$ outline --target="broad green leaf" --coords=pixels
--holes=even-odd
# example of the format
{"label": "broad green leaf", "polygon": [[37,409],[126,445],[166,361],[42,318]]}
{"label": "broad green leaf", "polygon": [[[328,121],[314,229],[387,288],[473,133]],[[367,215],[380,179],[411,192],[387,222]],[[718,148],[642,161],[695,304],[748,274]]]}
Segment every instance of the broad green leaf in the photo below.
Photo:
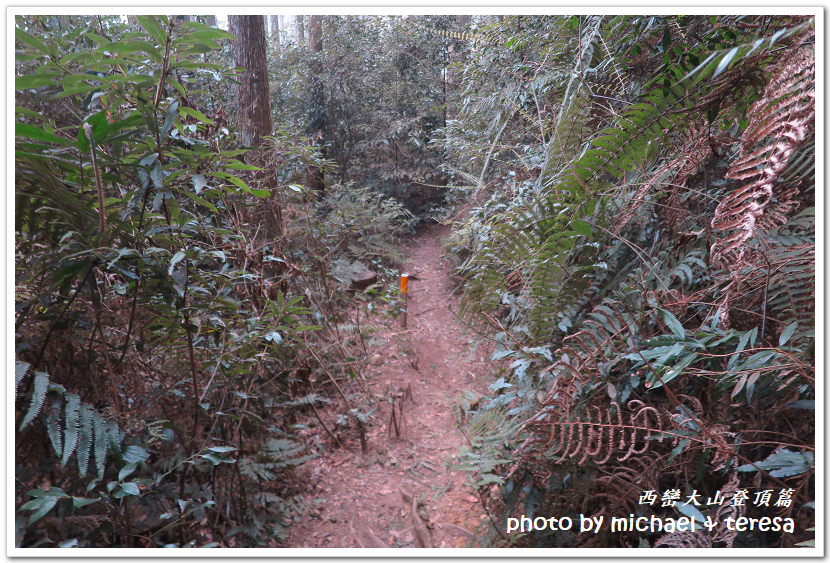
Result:
{"label": "broad green leaf", "polygon": [[93,43],[100,45],[111,43],[111,41],[93,32],[86,32],[81,35],[88,39]]}
{"label": "broad green leaf", "polygon": [[663,320],[677,337],[682,339],[686,337],[685,329],[676,317],[670,312],[661,308],[657,311],[659,311]]}
{"label": "broad green leaf", "polygon": [[[150,177],[152,181],[155,188],[159,190],[164,189],[164,177],[160,161],[154,162],[150,171]],[[161,192],[157,192],[157,196],[161,196]]]}
{"label": "broad green leaf", "polygon": [[165,78],[165,82],[171,85],[184,97],[187,93],[186,89],[176,80],[169,76]]}
{"label": "broad green leaf", "polygon": [[73,506],[76,508],[80,508],[97,502],[101,499],[97,499],[78,497],[73,497]]}
{"label": "broad green leaf", "polygon": [[192,179],[196,193],[199,194],[207,185],[207,181],[203,174],[193,174]]}
{"label": "broad green leaf", "polygon": [[282,341],[282,336],[276,331],[272,331],[264,336],[265,340],[267,340],[275,343],[276,344],[280,344]]}
{"label": "broad green leaf", "polygon": [[206,207],[215,213],[219,213],[218,209],[213,204],[197,195],[187,192],[183,192],[185,196],[197,203]]}
{"label": "broad green leaf", "polygon": [[587,237],[592,237],[592,231],[591,227],[587,222],[579,220],[575,220],[570,223],[571,228],[578,233]]}
{"label": "broad green leaf", "polygon": [[223,165],[223,168],[239,170],[258,171],[262,168],[252,165],[245,164],[237,161],[232,161]]}
{"label": "broad green leaf", "polygon": [[738,52],[739,48],[735,47],[725,54],[718,64],[712,77],[713,78],[717,77],[720,74],[728,67],[732,60]]}
{"label": "broad green leaf", "polygon": [[501,359],[508,356],[512,355],[514,352],[513,350],[500,350],[502,351],[497,350],[492,354],[491,361],[493,361]]}
{"label": "broad green leaf", "polygon": [[785,328],[781,335],[779,339],[779,346],[784,346],[788,342],[795,332],[798,325],[797,321],[793,321],[792,323]]}
{"label": "broad green leaf", "polygon": [[154,152],[143,157],[139,162],[139,166],[149,166],[153,164],[158,157],[158,153]]}
{"label": "broad green leaf", "polygon": [[221,463],[228,463],[233,464],[237,460],[233,459],[226,458],[220,455],[215,455],[211,453],[206,453],[199,456],[209,461],[214,465],[218,465]]}
{"label": "broad green leaf", "polygon": [[163,62],[163,56],[153,44],[147,41],[134,40],[130,41],[122,41],[114,42],[104,47],[111,52],[117,53],[121,55],[130,54],[141,52],[148,54],[152,59],[159,63]]}
{"label": "broad green leaf", "polygon": [[177,251],[172,258],[168,270],[168,275],[172,275],[175,265],[183,259],[187,254],[183,251]]}
{"label": "broad green leaf", "polygon": [[233,40],[233,35],[226,31],[216,28],[211,28],[209,29],[204,29],[191,33],[190,36],[200,41],[211,40]]}
{"label": "broad green leaf", "polygon": [[265,189],[258,189],[250,188],[249,191],[250,194],[256,197],[262,198],[266,198],[270,196],[271,195],[269,190]]}
{"label": "broad green leaf", "polygon": [[21,510],[26,509],[35,509],[34,513],[30,517],[28,523],[29,526],[50,512],[56,505],[59,499],[54,497],[46,497],[44,498],[40,498],[25,504],[21,508]]}
{"label": "broad green leaf", "polygon": [[42,87],[55,85],[59,83],[60,73],[44,73],[42,74],[32,74],[15,77],[15,89],[18,90],[36,89]]}
{"label": "broad green leaf", "polygon": [[131,475],[135,471],[139,464],[139,462],[133,462],[124,466],[119,472],[118,481],[123,481],[127,477]]}
{"label": "broad green leaf", "polygon": [[143,15],[145,16],[140,15],[135,17],[139,23],[156,41],[158,45],[162,46],[166,44],[167,35],[160,25],[155,16]]}
{"label": "broad green leaf", "polygon": [[683,452],[690,442],[690,439],[687,438],[680,441],[672,450],[666,462],[671,462],[676,456]]}
{"label": "broad green leaf", "polygon": [[21,123],[15,123],[15,135],[22,137],[36,140],[46,142],[64,145],[69,145],[73,144],[73,140],[65,137],[58,137],[53,134],[46,131],[39,127]]}
{"label": "broad green leaf", "polygon": [[162,127],[161,134],[162,138],[165,138],[173,126],[178,115],[178,110],[179,104],[178,99],[169,105],[166,111],[165,115],[165,119]]}
{"label": "broad green leaf", "polygon": [[120,483],[121,490],[128,495],[133,496],[140,496],[140,491],[138,487],[135,483],[131,482]]}
{"label": "broad green leaf", "polygon": [[126,463],[143,462],[149,457],[149,453],[143,448],[139,446],[131,445],[126,448],[122,455],[122,460]]}
{"label": "broad green leaf", "polygon": [[212,126],[214,122],[206,116],[201,112],[195,109],[187,107],[181,107],[179,110],[180,113],[184,115],[193,117],[201,122]]}
{"label": "broad green leaf", "polygon": [[44,44],[38,39],[18,27],[15,27],[15,38],[30,47],[38,51],[42,54],[48,54],[48,50]]}
{"label": "broad green leaf", "polygon": [[251,190],[244,181],[237,177],[233,175],[227,173],[221,172],[214,172],[211,174],[217,177],[226,179],[240,188],[245,193],[250,193]]}

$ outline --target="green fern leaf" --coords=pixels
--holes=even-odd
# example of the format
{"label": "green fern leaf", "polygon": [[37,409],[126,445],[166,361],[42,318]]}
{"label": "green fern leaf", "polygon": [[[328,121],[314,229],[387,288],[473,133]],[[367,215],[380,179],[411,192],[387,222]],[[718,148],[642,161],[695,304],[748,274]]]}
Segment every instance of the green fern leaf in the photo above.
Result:
{"label": "green fern leaf", "polygon": [[31,364],[15,359],[15,397],[17,397],[19,385],[29,368]]}
{"label": "green fern leaf", "polygon": [[109,447],[112,452],[121,452],[121,444],[125,435],[119,430],[117,423],[111,420],[106,422],[106,435],[109,445]]}
{"label": "green fern leaf", "polygon": [[92,412],[90,408],[85,404],[80,406],[79,429],[79,440],[77,454],[77,459],[79,474],[81,478],[86,477],[92,446],[93,431]]}
{"label": "green fern leaf", "polygon": [[73,393],[68,393],[65,411],[65,445],[61,462],[61,466],[65,466],[67,462],[77,446],[78,438],[78,426],[80,402],[80,397]]}
{"label": "green fern leaf", "polygon": [[62,404],[63,400],[59,394],[55,394],[52,399],[48,418],[46,424],[47,432],[51,442],[58,456],[61,456],[63,451],[63,431],[61,426],[60,415],[62,411]]}
{"label": "green fern leaf", "polygon": [[99,478],[103,478],[105,470],[105,466],[108,440],[106,433],[106,426],[105,422],[100,415],[96,413],[93,418],[94,422],[94,443],[96,468]]}
{"label": "green fern leaf", "polygon": [[35,372],[34,389],[29,410],[21,423],[19,430],[23,430],[40,412],[44,403],[49,384],[49,375],[44,372]]}

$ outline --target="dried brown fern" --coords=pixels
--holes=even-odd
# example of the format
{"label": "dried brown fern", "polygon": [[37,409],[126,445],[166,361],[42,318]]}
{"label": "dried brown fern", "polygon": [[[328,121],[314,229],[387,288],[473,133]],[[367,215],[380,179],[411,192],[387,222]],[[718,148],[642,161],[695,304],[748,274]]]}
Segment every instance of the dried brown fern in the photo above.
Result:
{"label": "dried brown fern", "polygon": [[678,187],[685,185],[686,180],[697,170],[699,166],[712,152],[712,146],[709,140],[709,134],[704,120],[700,119],[690,125],[689,130],[674,158],[668,161],[654,172],[646,181],[642,182],[636,192],[623,206],[617,219],[611,229],[614,234],[619,234],[622,230],[633,218],[645,200],[647,194],[653,189],[662,185],[672,185],[674,194]]}
{"label": "dried brown fern", "polygon": [[[794,153],[813,134],[815,114],[815,74],[814,31],[808,30],[787,50],[770,70],[770,79],[761,97],[748,110],[749,123],[742,137],[740,157],[731,166],[725,177],[748,182],[732,192],[719,203],[711,223],[714,229],[731,233],[717,240],[711,250],[713,263],[743,267],[747,241],[752,238],[763,224],[768,227],[775,225],[777,218],[786,217],[781,208],[788,210],[793,207],[791,191],[780,192],[775,182],[785,171]],[[774,200],[778,201],[778,209],[770,213],[767,209]]]}
{"label": "dried brown fern", "polygon": [[[746,505],[733,505],[733,503],[724,502],[716,511],[714,520],[723,523],[728,516],[736,519],[745,515],[746,509]],[[724,543],[724,547],[731,548],[738,533],[736,529],[729,530],[726,526],[719,526],[712,537],[712,543]],[[722,498],[729,498],[734,496],[739,487],[739,480],[736,473],[732,473],[727,483],[721,488],[720,492]]]}
{"label": "dried brown fern", "polygon": [[[815,107],[815,71],[814,30],[807,29],[770,69],[770,79],[761,96],[748,110],[749,123],[742,137],[740,158],[731,165],[727,178],[746,182],[723,199],[715,210],[711,225],[722,233],[711,249],[711,262],[726,268],[732,280],[721,303],[721,321],[724,327],[748,328],[766,324],[766,309],[767,293],[775,267],[766,256],[749,246],[748,242],[760,233],[767,233],[783,225],[800,204],[798,184],[801,178],[795,178],[795,184],[781,182],[795,153],[814,135]],[[741,313],[757,308],[763,298],[764,310],[762,315]],[[805,249],[811,255],[815,249]],[[799,310],[791,307],[791,314]],[[804,267],[812,269],[811,264]]]}

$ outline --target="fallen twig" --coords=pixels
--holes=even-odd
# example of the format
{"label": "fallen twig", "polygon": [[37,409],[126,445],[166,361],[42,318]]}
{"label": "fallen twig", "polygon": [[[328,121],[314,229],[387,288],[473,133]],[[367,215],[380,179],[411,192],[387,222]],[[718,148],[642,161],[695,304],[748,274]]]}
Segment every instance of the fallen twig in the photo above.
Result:
{"label": "fallen twig", "polygon": [[413,497],[410,506],[409,516],[413,524],[413,530],[415,534],[415,543],[416,547],[427,548],[432,548],[433,546],[430,532],[429,531],[420,517],[417,512],[417,500]]}

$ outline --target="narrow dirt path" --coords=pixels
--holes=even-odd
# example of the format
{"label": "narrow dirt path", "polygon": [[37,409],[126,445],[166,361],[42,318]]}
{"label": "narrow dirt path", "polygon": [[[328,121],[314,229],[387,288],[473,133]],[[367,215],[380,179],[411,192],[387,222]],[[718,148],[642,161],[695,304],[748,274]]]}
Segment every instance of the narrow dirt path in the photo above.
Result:
{"label": "narrow dirt path", "polygon": [[[283,547],[421,547],[425,544],[440,547],[476,546],[475,535],[487,518],[463,471],[451,471],[451,463],[465,439],[458,427],[456,406],[466,391],[480,397],[487,383],[483,376],[489,368],[490,346],[474,346],[472,334],[466,333],[447,306],[456,309],[458,299],[450,294],[450,269],[440,243],[449,229],[438,227],[415,238],[410,245],[407,269],[417,277],[410,282],[407,329],[387,327],[372,340],[381,345],[369,349],[371,363],[365,369],[373,392],[382,404],[372,417],[367,431],[369,451],[364,457],[356,443],[350,450],[338,449],[309,463],[309,492],[316,497],[317,509],[292,526]],[[391,416],[393,395],[405,395],[394,400],[398,407],[394,423]],[[409,495],[414,495],[418,506],[415,517]],[[411,388],[412,402],[406,395]]]}

